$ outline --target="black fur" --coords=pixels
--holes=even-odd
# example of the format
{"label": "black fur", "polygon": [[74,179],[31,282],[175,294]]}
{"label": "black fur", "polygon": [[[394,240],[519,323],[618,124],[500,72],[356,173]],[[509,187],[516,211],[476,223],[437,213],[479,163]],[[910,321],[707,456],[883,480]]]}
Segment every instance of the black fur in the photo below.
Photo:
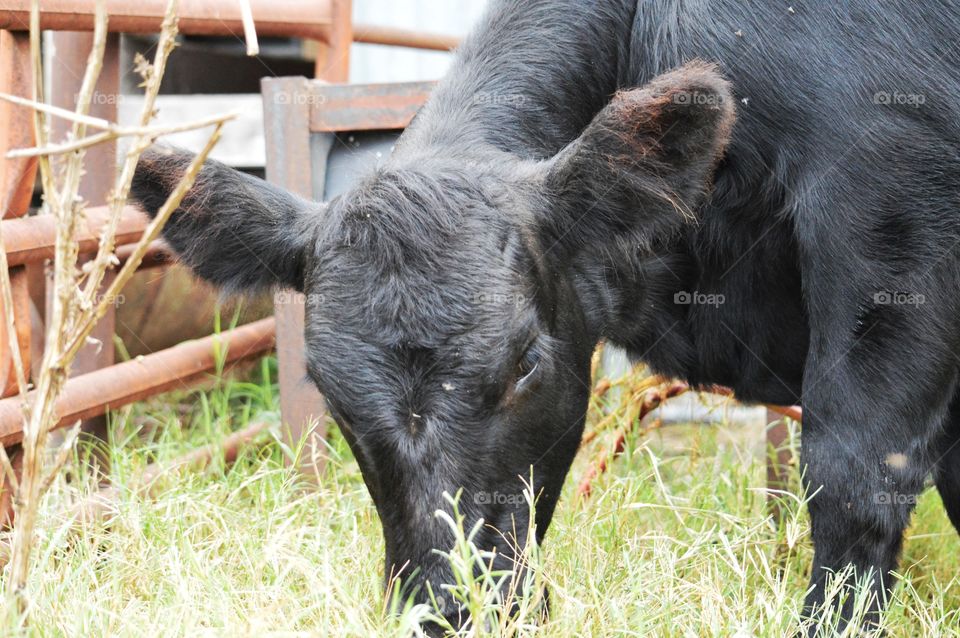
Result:
{"label": "black fur", "polygon": [[[525,529],[525,507],[517,496],[532,464],[539,500],[537,535],[543,537],[582,432],[591,351],[600,337],[622,345],[661,372],[701,384],[730,385],[742,400],[804,405],[803,454],[816,552],[808,610],[821,604],[826,574],[852,564],[860,576],[872,572],[878,599],[886,595],[915,496],[932,472],[954,523],[960,515],[956,404],[960,315],[960,52],[960,9],[955,3],[894,0],[780,3],[737,0],[499,0],[459,51],[457,60],[383,169],[317,215],[312,206],[214,165],[168,227],[167,237],[201,276],[236,287],[272,282],[308,291],[308,366],[352,444],[384,524],[388,568],[420,569],[414,581],[446,582],[448,571],[431,551],[449,540],[432,515],[444,492],[464,488],[466,514],[501,530]],[[151,157],[137,174],[134,196],[151,212],[169,189],[172,170]],[[513,553],[492,528],[480,538],[508,563]]]}
{"label": "black fur", "polygon": [[[308,248],[315,241],[315,221],[322,210],[320,206],[214,161],[207,161],[201,169],[189,191],[165,227],[164,238],[184,262],[200,276],[230,292],[239,292],[279,285],[302,290],[304,262]],[[152,147],[141,156],[129,196],[152,215],[156,214],[187,169],[192,159],[191,155],[168,148]],[[237,268],[234,263],[239,256],[253,261],[244,268]]]}

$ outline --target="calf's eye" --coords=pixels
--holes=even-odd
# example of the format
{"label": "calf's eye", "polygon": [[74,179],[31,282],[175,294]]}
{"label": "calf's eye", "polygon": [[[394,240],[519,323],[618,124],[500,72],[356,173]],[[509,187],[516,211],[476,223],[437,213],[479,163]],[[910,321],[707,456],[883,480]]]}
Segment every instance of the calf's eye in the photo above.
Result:
{"label": "calf's eye", "polygon": [[535,343],[531,343],[526,349],[518,362],[516,372],[516,385],[520,386],[533,377],[538,368],[540,360],[540,355],[536,350]]}

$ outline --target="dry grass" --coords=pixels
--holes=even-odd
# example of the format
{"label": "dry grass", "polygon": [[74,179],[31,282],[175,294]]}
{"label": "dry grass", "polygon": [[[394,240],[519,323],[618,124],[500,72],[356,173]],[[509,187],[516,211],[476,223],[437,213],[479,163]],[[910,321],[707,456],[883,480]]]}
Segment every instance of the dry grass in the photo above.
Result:
{"label": "dry grass", "polygon": [[[330,441],[331,460],[319,491],[305,492],[283,461],[279,442],[248,452],[230,469],[218,464],[200,474],[186,473],[161,479],[151,499],[128,494],[110,526],[88,527],[79,540],[66,544],[55,512],[93,487],[74,461],[69,476],[57,483],[45,501],[39,529],[45,531],[37,550],[29,591],[34,622],[21,636],[408,636],[431,610],[411,607],[394,616],[384,609],[382,590],[382,542],[378,519],[345,443],[335,432]],[[538,631],[528,619],[518,624],[501,623],[484,599],[483,582],[468,582],[479,615],[500,635],[585,636],[788,636],[796,629],[811,557],[806,518],[798,498],[784,497],[784,520],[776,526],[767,515],[762,452],[757,431],[692,425],[668,428],[628,438],[626,454],[596,483],[591,500],[579,504],[572,495],[577,482],[613,433],[600,436],[576,463],[535,571],[551,588],[551,617]],[[151,461],[168,459],[246,425],[253,418],[276,418],[275,390],[269,380],[271,363],[265,363],[261,383],[226,382],[213,390],[155,402],[116,417],[111,453],[114,480],[121,485]],[[891,636],[958,636],[960,597],[957,569],[960,541],[944,515],[936,494],[928,491],[921,500],[903,560],[904,581],[885,620]],[[609,407],[597,404],[590,414],[594,424]],[[468,559],[473,548],[462,542],[455,555]],[[613,392],[604,400],[621,401]]]}
{"label": "dry grass", "polygon": [[[207,121],[200,126],[216,125],[204,148],[198,153],[134,247],[126,263],[119,267],[110,284],[105,283],[106,274],[120,264],[115,252],[117,230],[140,154],[168,129],[149,128],[168,56],[176,44],[178,0],[168,0],[152,64],[140,57],[136,67],[144,81],[144,101],[137,128],[125,129],[88,115],[104,59],[108,22],[105,0],[96,0],[92,45],[73,112],[45,103],[39,0],[32,0],[30,16],[30,55],[33,69],[32,100],[0,93],[0,98],[31,108],[36,147],[8,152],[8,157],[38,156],[39,179],[43,193],[42,211],[56,222],[55,254],[50,265],[52,272],[43,354],[31,388],[18,347],[10,349],[22,414],[22,472],[16,473],[5,451],[0,452],[0,466],[11,491],[16,523],[9,549],[9,563],[5,583],[5,607],[16,606],[18,623],[29,623],[29,600],[25,597],[41,502],[72,451],[79,421],[50,460],[47,455],[49,434],[57,422],[56,403],[64,388],[73,361],[83,346],[98,344],[89,338],[98,320],[104,317],[126,282],[133,276],[149,247],[193,183],[207,155],[218,141],[223,124],[231,115]],[[86,204],[79,195],[87,147],[129,136],[131,142],[107,199],[109,214],[100,232],[99,247],[94,257],[81,266],[77,230],[84,220]],[[15,334],[11,283],[5,253],[0,249],[0,296],[7,335]],[[64,118],[72,125],[62,144],[51,141],[50,117]],[[100,133],[87,136],[87,127],[105,129]],[[197,127],[194,123],[179,128]]]}

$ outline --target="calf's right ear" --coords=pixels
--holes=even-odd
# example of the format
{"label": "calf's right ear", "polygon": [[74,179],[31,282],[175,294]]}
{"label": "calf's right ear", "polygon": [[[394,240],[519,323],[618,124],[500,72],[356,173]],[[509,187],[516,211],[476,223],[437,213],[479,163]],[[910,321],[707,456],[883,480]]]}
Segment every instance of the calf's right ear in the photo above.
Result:
{"label": "calf's right ear", "polygon": [[714,170],[727,147],[735,120],[734,98],[731,86],[713,65],[696,61],[653,79],[644,87],[618,92],[576,139],[548,162],[544,185],[556,204],[541,221],[547,245],[567,248],[569,252],[608,244],[611,240],[622,238],[634,245],[676,228],[686,220],[692,220],[710,189]]}
{"label": "calf's right ear", "polygon": [[[302,291],[307,258],[312,248],[321,214],[321,205],[300,198],[257,178],[242,173],[213,160],[208,160],[201,169],[194,184],[165,226],[163,236],[184,263],[202,278],[230,292],[250,292],[272,286],[286,287]],[[141,155],[132,184],[130,200],[153,218],[185,172],[193,158],[192,153],[161,147],[152,147]]]}

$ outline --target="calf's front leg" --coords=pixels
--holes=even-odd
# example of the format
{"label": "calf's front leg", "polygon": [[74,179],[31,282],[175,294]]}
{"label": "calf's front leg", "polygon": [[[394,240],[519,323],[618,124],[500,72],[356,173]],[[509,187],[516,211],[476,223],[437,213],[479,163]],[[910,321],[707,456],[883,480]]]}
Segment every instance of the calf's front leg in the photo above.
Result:
{"label": "calf's front leg", "polygon": [[[866,629],[875,626],[895,581],[891,572],[896,568],[906,526],[925,480],[936,467],[938,436],[957,383],[956,360],[952,354],[953,336],[937,309],[883,304],[883,294],[863,289],[849,292],[849,299],[865,299],[858,307],[859,317],[844,316],[842,307],[813,330],[803,389],[802,464],[809,505],[815,554],[805,612],[811,623],[810,635],[832,635],[827,619],[832,616],[840,630],[858,615],[850,584],[866,582],[869,598],[861,618]],[[831,591],[847,595],[830,596]]]}

